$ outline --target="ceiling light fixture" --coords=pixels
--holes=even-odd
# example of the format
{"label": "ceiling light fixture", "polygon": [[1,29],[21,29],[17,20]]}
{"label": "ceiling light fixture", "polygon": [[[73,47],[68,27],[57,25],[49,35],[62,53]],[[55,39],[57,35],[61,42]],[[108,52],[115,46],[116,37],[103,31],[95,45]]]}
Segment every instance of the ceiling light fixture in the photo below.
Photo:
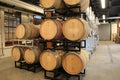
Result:
{"label": "ceiling light fixture", "polygon": [[105,6],[105,0],[101,0],[101,6],[104,10]]}

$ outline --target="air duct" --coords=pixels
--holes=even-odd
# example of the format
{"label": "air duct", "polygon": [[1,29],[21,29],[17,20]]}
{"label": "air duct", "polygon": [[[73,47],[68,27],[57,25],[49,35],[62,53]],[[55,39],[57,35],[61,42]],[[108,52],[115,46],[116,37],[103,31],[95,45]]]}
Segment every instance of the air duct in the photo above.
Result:
{"label": "air duct", "polygon": [[44,12],[43,8],[33,5],[23,2],[19,0],[0,0],[0,2],[1,2],[14,6],[22,8],[35,12],[43,14]]}

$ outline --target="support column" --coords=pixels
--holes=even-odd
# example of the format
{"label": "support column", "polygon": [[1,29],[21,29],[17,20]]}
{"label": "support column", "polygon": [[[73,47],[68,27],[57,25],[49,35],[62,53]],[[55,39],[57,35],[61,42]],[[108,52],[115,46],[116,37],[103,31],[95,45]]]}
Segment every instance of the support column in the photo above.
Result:
{"label": "support column", "polygon": [[4,10],[0,8],[0,56],[3,56],[3,48],[5,45],[5,37],[3,36],[5,36],[4,32],[5,34],[4,29]]}

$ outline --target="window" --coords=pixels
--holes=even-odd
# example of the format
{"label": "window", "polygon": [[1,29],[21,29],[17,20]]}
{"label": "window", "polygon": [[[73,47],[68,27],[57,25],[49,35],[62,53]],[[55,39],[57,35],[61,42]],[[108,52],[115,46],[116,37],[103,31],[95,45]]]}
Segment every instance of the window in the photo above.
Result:
{"label": "window", "polygon": [[9,11],[7,12],[5,12],[4,15],[4,22],[5,36],[5,46],[12,46],[13,44],[17,44],[17,41],[15,41],[16,38],[15,33],[15,29],[17,25],[21,23],[21,13],[19,12],[15,12],[7,10]]}

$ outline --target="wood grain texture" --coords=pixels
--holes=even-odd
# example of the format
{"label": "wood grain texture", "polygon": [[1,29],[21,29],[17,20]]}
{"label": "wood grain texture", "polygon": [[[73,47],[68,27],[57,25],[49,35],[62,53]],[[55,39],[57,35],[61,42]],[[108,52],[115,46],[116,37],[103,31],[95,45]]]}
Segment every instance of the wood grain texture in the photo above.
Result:
{"label": "wood grain texture", "polygon": [[62,23],[61,22],[57,20],[48,19],[46,20],[41,23],[40,30],[40,35],[41,35],[43,39],[47,40],[58,39],[62,36]]}
{"label": "wood grain texture", "polygon": [[40,56],[40,63],[42,67],[46,70],[51,71],[60,67],[61,65],[62,57],[64,54],[64,52],[62,51],[54,51],[56,52],[49,50],[45,50],[47,51],[42,52]]}
{"label": "wood grain texture", "polygon": [[81,11],[83,12],[89,7],[90,1],[91,0],[81,0],[84,1],[80,3],[81,7]]}
{"label": "wood grain texture", "polygon": [[90,35],[90,27],[88,22],[83,19],[80,19],[83,21],[85,30],[83,31],[85,31],[84,34],[83,38],[81,39],[85,39],[89,37],[88,36]]}
{"label": "wood grain texture", "polygon": [[63,7],[64,5],[63,6],[63,1],[61,0],[40,0],[40,3],[43,8],[54,8],[58,9]]}
{"label": "wood grain texture", "polygon": [[63,68],[68,74],[75,75],[79,74],[83,69],[85,69],[88,63],[89,59],[88,53],[85,51],[83,50],[82,49],[80,53],[72,52],[65,53],[67,54],[63,57],[62,64]]}
{"label": "wood grain texture", "polygon": [[[86,10],[89,7],[89,4],[90,4],[90,0],[80,0],[79,5],[80,5],[81,12],[85,12]],[[71,9],[72,11],[74,11],[74,12],[79,12],[79,9],[78,8]],[[78,3],[75,4],[73,5],[77,5]],[[74,1],[74,0],[73,0]],[[77,2],[77,1],[76,1]]]}
{"label": "wood grain texture", "polygon": [[24,25],[21,24],[17,26],[15,32],[16,37],[20,39],[24,37],[25,36],[25,32]]}
{"label": "wood grain texture", "polygon": [[43,8],[50,8],[54,6],[56,0],[40,0],[40,3]]}
{"label": "wood grain texture", "polygon": [[68,5],[73,5],[71,6],[75,5],[80,4],[80,1],[82,0],[64,0],[64,2]]}
{"label": "wood grain texture", "polygon": [[18,61],[23,60],[24,52],[25,48],[24,47],[20,47],[16,46],[12,48],[11,53],[11,57],[14,61]]}
{"label": "wood grain texture", "polygon": [[32,24],[26,23],[22,24],[19,24],[16,28],[15,33],[16,37],[20,39],[25,38],[29,39],[30,38],[34,38],[39,37],[39,28]]}
{"label": "wood grain texture", "polygon": [[82,38],[84,34],[84,25],[82,21],[78,18],[72,18],[67,20],[66,20],[63,25],[63,33],[64,37],[68,39],[69,40],[73,41],[77,40],[82,39]]}
{"label": "wood grain texture", "polygon": [[31,64],[39,62],[39,56],[41,52],[42,51],[40,47],[35,46],[27,49],[26,50],[24,55],[24,59],[26,63]]}
{"label": "wood grain texture", "polygon": [[55,20],[55,21],[57,25],[57,33],[55,37],[55,39],[61,39],[62,35],[63,37],[62,31],[63,25],[61,21],[57,20]]}
{"label": "wood grain texture", "polygon": [[63,34],[65,38],[69,40],[74,41],[85,39],[87,38],[90,33],[90,28],[88,22],[85,21],[85,20],[77,18],[71,18],[67,20],[66,20],[63,25]]}

